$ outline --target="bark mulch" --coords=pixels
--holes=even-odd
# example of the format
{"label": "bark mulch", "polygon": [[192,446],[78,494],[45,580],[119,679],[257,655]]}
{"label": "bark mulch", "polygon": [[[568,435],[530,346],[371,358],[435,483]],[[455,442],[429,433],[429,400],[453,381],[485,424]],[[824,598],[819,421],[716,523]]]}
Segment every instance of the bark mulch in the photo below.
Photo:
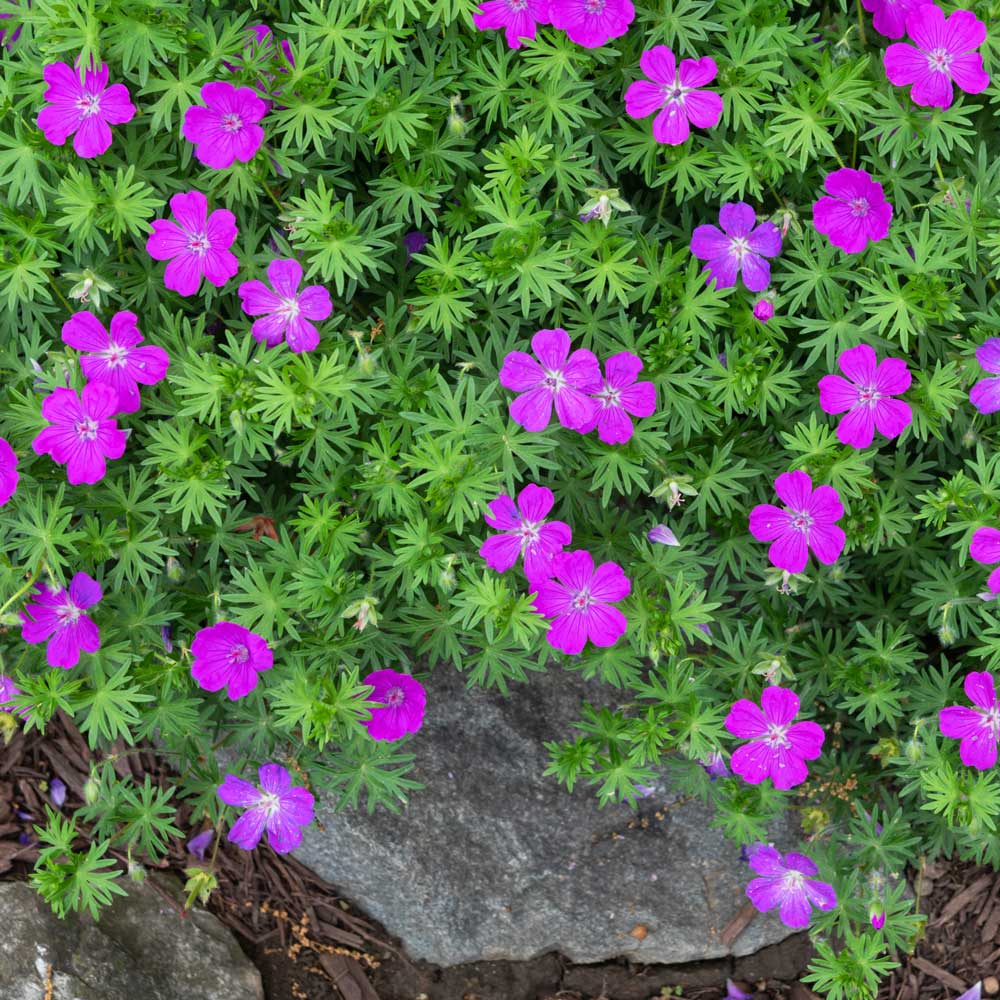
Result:
{"label": "bark mulch", "polygon": [[[685,967],[635,966],[623,961],[578,967],[551,953],[530,962],[487,962],[447,969],[409,960],[395,941],[326,883],[292,858],[277,855],[264,845],[252,852],[243,851],[221,838],[214,863],[220,888],[211,895],[207,908],[233,930],[262,975],[268,1000],[656,1000],[670,996],[693,1000],[720,1000],[726,974],[741,976],[743,989],[758,990],[758,1000],[816,1000],[797,979],[809,956],[802,936],[748,959]],[[995,976],[1000,968],[1000,874],[969,864],[935,861],[916,874],[922,911],[929,915],[925,937],[881,990],[878,1000],[951,1000],[982,978],[987,996],[1000,995]],[[44,736],[19,730],[5,747],[0,741],[0,879],[27,878],[37,856],[32,825],[44,819],[49,783],[58,776],[68,788],[64,812],[82,803],[83,787],[95,758],[71,721],[62,715],[52,720]],[[118,775],[168,785],[173,781],[169,765],[148,746],[135,751],[114,750],[110,756]],[[197,832],[183,807],[176,823],[187,835],[171,843],[169,855],[158,867],[185,879],[184,869],[201,864],[186,849],[186,840]],[[164,894],[183,919],[179,904]],[[116,853],[124,869],[126,854]],[[665,992],[671,985],[683,992]]]}

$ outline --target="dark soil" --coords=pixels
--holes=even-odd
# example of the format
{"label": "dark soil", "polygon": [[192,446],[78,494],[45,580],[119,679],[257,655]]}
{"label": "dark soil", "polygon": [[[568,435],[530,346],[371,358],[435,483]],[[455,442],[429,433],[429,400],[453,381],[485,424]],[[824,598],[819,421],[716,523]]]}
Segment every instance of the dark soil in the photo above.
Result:
{"label": "dark soil", "polygon": [[[748,958],[707,962],[684,966],[637,965],[624,961],[578,966],[551,952],[528,962],[488,962],[445,968],[408,960],[396,940],[297,861],[275,854],[264,845],[249,854],[221,840],[214,865],[220,885],[207,906],[236,933],[246,953],[260,970],[268,1000],[657,1000],[670,996],[693,1000],[718,1000],[725,996],[725,978],[731,977],[761,1000],[814,1000],[815,996],[798,981],[809,959],[809,940],[802,934]],[[962,863],[938,861],[913,874],[922,910],[928,917],[926,934],[881,991],[879,1000],[952,1000],[977,980],[984,980],[986,996],[1000,995],[994,976],[1000,968],[1000,873]],[[66,810],[80,803],[93,756],[70,720],[60,717],[51,721],[45,735],[17,733],[9,745],[0,747],[0,878],[26,878],[37,855],[32,842],[32,819],[44,817],[48,783],[57,776],[68,786]],[[149,749],[118,755],[114,765],[119,775],[170,783],[170,768]],[[184,877],[183,870],[197,863],[178,839],[161,867]],[[178,826],[190,828],[182,810]]]}

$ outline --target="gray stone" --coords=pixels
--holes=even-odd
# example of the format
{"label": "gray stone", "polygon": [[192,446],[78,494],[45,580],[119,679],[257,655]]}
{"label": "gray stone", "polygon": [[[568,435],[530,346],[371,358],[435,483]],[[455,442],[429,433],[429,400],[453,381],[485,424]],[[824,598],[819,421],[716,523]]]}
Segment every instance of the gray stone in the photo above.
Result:
{"label": "gray stone", "polygon": [[[555,667],[512,689],[509,697],[478,688],[468,689],[455,671],[442,667],[428,681],[428,711],[423,728],[408,745],[419,761],[415,777],[426,784],[401,814],[319,811],[320,824],[309,828],[297,856],[398,936],[411,956],[445,966],[482,960],[527,959],[556,950],[575,962],[597,962],[624,955],[636,961],[671,964],[750,954],[789,935],[774,915],[757,915],[729,949],[721,933],[746,903],[745,886],[751,874],[735,847],[709,826],[712,811],[698,802],[675,803],[679,798],[661,781],[635,814],[626,804],[599,809],[592,789],[580,788],[571,795],[544,773],[548,758],[542,742],[573,738],[583,699],[600,704],[610,690]],[[785,829],[777,841],[790,839]]]}
{"label": "gray stone", "polygon": [[[96,924],[88,915],[72,915],[61,921],[31,887],[24,883],[0,883],[0,992],[2,1000],[235,1000],[263,1000],[263,990],[258,971],[243,954],[232,934],[212,915],[204,911],[190,911],[184,919],[150,885],[130,885],[129,897],[116,900]],[[176,883],[163,883],[169,887],[179,888]]]}

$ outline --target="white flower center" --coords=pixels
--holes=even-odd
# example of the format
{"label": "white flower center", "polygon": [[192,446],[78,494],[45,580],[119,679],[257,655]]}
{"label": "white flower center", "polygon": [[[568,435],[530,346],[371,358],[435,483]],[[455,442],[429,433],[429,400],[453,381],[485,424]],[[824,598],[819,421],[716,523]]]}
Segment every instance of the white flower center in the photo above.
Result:
{"label": "white flower center", "polygon": [[539,529],[541,522],[536,522],[522,521],[519,528],[515,530],[521,537],[521,549],[522,553],[531,545],[537,542],[539,538]]}
{"label": "white flower center", "polygon": [[240,115],[233,113],[227,113],[222,116],[221,121],[221,126],[224,131],[231,133],[238,133],[243,127],[243,121]]}
{"label": "white flower center", "polygon": [[772,724],[768,728],[767,734],[764,738],[764,742],[772,749],[783,748],[790,746],[790,742],[787,737],[787,726],[780,726]]}
{"label": "white flower center", "polygon": [[236,644],[229,650],[228,659],[230,665],[242,664],[247,662],[249,658],[249,651],[246,645],[242,644]]}
{"label": "white flower center", "polygon": [[1000,741],[1000,706],[994,705],[991,709],[987,710],[979,709],[982,719],[980,726],[989,730],[994,741]]}
{"label": "white flower center", "polygon": [[287,299],[282,299],[279,307],[277,313],[287,321],[295,320],[300,315],[300,305],[296,298],[289,298]]}
{"label": "white flower center", "polygon": [[593,599],[588,589],[584,588],[576,593],[572,601],[572,606],[574,610],[582,611],[587,609],[593,603]]}
{"label": "white flower center", "polygon": [[527,9],[528,4],[527,0],[507,0],[508,6],[512,12],[519,13]]}
{"label": "white flower center", "polygon": [[807,533],[813,524],[813,519],[811,515],[806,512],[798,511],[793,511],[792,526],[795,530]]}
{"label": "white flower center", "polygon": [[81,96],[76,102],[75,106],[80,113],[82,117],[87,118],[92,117],[100,111],[100,107],[101,95],[97,94],[88,93]]}
{"label": "white flower center", "polygon": [[112,342],[107,350],[101,353],[106,360],[111,368],[119,368],[126,364],[128,353],[128,349],[116,343]]}
{"label": "white flower center", "polygon": [[82,609],[78,608],[68,597],[66,603],[61,605],[56,608],[56,614],[60,627],[70,627],[76,625],[82,614]]}
{"label": "white flower center", "polygon": [[927,53],[927,57],[928,69],[933,72],[948,72],[953,59],[953,55],[943,48],[937,48]]}
{"label": "white flower center", "polygon": [[607,385],[605,385],[604,389],[594,397],[600,402],[603,409],[613,408],[621,406],[621,399],[620,390]]}
{"label": "white flower center", "polygon": [[81,441],[92,441],[96,439],[99,427],[98,422],[90,418],[86,418],[75,423],[75,430]]}
{"label": "white flower center", "polygon": [[662,88],[665,103],[682,102],[682,98],[686,91],[693,88],[687,88],[681,85],[679,78],[676,74],[673,83],[666,85]]}
{"label": "white flower center", "polygon": [[188,250],[199,255],[204,255],[211,245],[206,232],[198,232],[189,235],[188,244]]}
{"label": "white flower center", "polygon": [[383,701],[389,707],[397,707],[403,704],[405,697],[403,689],[398,686],[394,686],[387,691]]}
{"label": "white flower center", "polygon": [[749,252],[748,240],[745,238],[731,238],[731,252],[736,255],[738,261],[742,261],[743,257]]}
{"label": "white flower center", "polygon": [[564,389],[566,384],[564,374],[560,371],[553,371],[545,370],[545,376],[542,383],[544,387],[550,389],[553,393],[557,393]]}
{"label": "white flower center", "polygon": [[257,807],[263,811],[268,818],[280,810],[280,798],[274,793],[268,793],[262,792]]}
{"label": "white flower center", "polygon": [[586,13],[593,15],[598,15],[602,13],[605,7],[605,0],[585,0],[584,8]]}
{"label": "white flower center", "polygon": [[867,198],[859,197],[851,200],[847,203],[851,211],[852,215],[858,218],[863,218],[867,216],[870,210],[870,206]]}
{"label": "white flower center", "polygon": [[874,385],[867,385],[862,387],[859,392],[859,400],[863,405],[873,406],[882,398],[882,394],[878,391]]}

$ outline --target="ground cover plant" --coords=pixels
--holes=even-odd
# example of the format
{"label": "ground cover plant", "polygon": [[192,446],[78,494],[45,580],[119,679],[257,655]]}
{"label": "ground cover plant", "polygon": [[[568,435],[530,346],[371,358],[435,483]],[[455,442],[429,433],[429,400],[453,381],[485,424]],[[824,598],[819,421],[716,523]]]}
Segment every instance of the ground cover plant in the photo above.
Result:
{"label": "ground cover plant", "polygon": [[[869,996],[922,927],[894,872],[941,854],[1000,865],[999,704],[992,673],[1000,664],[1000,461],[993,450],[1000,399],[1000,260],[995,8],[865,0],[863,6],[767,0],[664,0],[646,8],[624,0],[345,0],[238,4],[156,0],[0,0],[0,347],[1,713],[3,727],[41,728],[62,710],[107,758],[92,774],[82,814],[37,817],[42,852],[34,882],[57,910],[105,905],[124,882],[108,851],[154,860],[181,833],[294,849],[320,795],[342,808],[401,809],[417,788],[407,739],[424,717],[426,673],[445,669],[528,698],[534,671],[567,669],[598,677],[619,693],[619,709],[582,707],[577,738],[551,743],[551,774],[573,793],[633,802],[664,766],[684,789],[714,802],[718,824],[747,855],[750,901],[815,934],[814,988],[832,998]],[[185,777],[171,793],[117,778],[113,758],[153,738]],[[768,844],[769,824],[788,808],[803,820],[803,848],[783,854]],[[205,827],[181,832],[172,820],[183,798]],[[191,896],[212,891],[211,849]],[[98,838],[82,845],[76,822],[94,823]]]}

